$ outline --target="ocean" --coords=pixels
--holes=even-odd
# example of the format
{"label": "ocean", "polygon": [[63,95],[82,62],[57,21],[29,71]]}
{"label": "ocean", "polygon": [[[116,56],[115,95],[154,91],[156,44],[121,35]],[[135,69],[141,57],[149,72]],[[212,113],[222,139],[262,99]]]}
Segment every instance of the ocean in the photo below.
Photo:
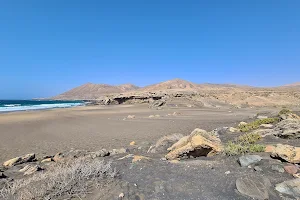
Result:
{"label": "ocean", "polygon": [[37,110],[41,110],[57,108],[65,108],[85,105],[83,101],[70,101],[50,100],[0,100],[0,112],[9,112],[18,111]]}

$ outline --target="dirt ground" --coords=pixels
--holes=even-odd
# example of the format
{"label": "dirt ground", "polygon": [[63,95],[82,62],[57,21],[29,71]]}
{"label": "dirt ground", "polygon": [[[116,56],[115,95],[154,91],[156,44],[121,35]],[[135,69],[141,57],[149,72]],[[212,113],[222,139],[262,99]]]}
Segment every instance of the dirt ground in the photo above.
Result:
{"label": "dirt ground", "polygon": [[[35,153],[41,156],[48,154],[53,154],[63,151],[67,151],[71,149],[98,150],[102,148],[119,148],[127,146],[132,140],[138,143],[145,142],[152,142],[164,135],[175,133],[181,133],[187,136],[193,130],[198,127],[203,129],[210,130],[219,127],[236,125],[239,122],[245,120],[259,112],[257,109],[236,109],[224,108],[220,109],[212,108],[168,108],[161,110],[151,110],[145,105],[119,105],[115,106],[91,106],[66,109],[60,109],[40,111],[6,113],[0,115],[0,162],[5,161],[7,159],[27,153]],[[129,115],[135,115],[135,119],[129,119],[123,120]],[[149,118],[150,115],[160,115],[160,117],[153,118]],[[175,116],[167,114],[172,114],[175,112],[180,114]]]}

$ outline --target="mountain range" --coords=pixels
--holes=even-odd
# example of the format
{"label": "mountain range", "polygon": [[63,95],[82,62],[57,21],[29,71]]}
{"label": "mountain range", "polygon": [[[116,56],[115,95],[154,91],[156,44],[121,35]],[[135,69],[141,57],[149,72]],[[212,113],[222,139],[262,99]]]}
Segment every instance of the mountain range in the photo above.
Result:
{"label": "mountain range", "polygon": [[120,94],[139,94],[153,92],[164,92],[168,93],[177,92],[211,93],[215,93],[221,95],[217,93],[240,93],[253,91],[257,92],[274,91],[274,92],[278,91],[282,92],[287,91],[300,91],[300,82],[298,83],[291,84],[278,87],[265,88],[246,86],[242,85],[226,84],[211,84],[207,83],[203,84],[199,84],[180,79],[171,80],[155,84],[144,87],[139,87],[132,84],[125,84],[116,86],[105,84],[98,84],[88,83],[75,88],[65,92],[57,96],[53,97],[53,99],[74,100],[91,100],[98,99],[102,97],[107,95]]}

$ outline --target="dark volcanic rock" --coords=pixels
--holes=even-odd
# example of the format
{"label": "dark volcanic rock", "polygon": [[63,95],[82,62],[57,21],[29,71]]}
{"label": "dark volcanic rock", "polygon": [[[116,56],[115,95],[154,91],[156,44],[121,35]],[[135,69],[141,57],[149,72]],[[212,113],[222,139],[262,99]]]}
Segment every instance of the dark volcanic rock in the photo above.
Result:
{"label": "dark volcanic rock", "polygon": [[287,181],[286,181],[276,185],[275,189],[279,192],[283,194],[291,195],[292,196],[298,198],[300,197],[300,178],[299,178],[291,180]]}
{"label": "dark volcanic rock", "polygon": [[246,167],[252,164],[254,164],[258,162],[262,159],[260,156],[256,155],[247,155],[239,157],[238,163],[239,161],[239,163],[242,167]]}
{"label": "dark volcanic rock", "polygon": [[239,192],[242,194],[252,198],[260,200],[264,200],[269,199],[269,189],[271,186],[270,180],[264,177],[256,176],[246,176],[244,177],[238,178],[236,182],[236,186]]}

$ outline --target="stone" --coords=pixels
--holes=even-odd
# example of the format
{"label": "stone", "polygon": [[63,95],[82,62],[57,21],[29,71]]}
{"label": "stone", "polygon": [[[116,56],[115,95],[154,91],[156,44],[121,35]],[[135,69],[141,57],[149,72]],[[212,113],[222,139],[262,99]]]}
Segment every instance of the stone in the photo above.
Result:
{"label": "stone", "polygon": [[254,170],[258,172],[262,172],[263,171],[262,168],[258,167],[260,166],[256,166],[255,165]]}
{"label": "stone", "polygon": [[135,115],[129,115],[128,114],[127,119],[134,119],[135,117]]}
{"label": "stone", "polygon": [[133,146],[137,144],[135,143],[137,142],[133,141],[131,143],[130,141],[130,146]]}
{"label": "stone", "polygon": [[124,154],[128,152],[128,149],[122,148],[118,149],[111,149],[113,150],[109,151],[110,155]]}
{"label": "stone", "polygon": [[238,191],[242,194],[251,198],[259,200],[264,200],[269,199],[269,190],[271,186],[270,180],[265,177],[257,176],[252,176],[248,175],[248,176],[241,177],[236,180],[236,186]]}
{"label": "stone", "polygon": [[267,116],[259,115],[258,114],[257,119],[267,119],[269,117]]}
{"label": "stone", "polygon": [[284,173],[284,171],[285,171],[283,167],[279,165],[272,165],[271,168],[273,171],[278,171],[276,172]]}
{"label": "stone", "polygon": [[132,163],[138,162],[144,160],[149,160],[150,158],[144,156],[134,155],[133,160],[132,158]]}
{"label": "stone", "polygon": [[298,167],[294,165],[286,165],[285,167],[284,165],[284,170],[288,173],[292,175],[297,173],[298,169]]}
{"label": "stone", "polygon": [[280,122],[276,125],[275,130],[278,131],[274,133],[275,136],[286,139],[300,139],[300,120],[291,119],[287,119]]}
{"label": "stone", "polygon": [[186,157],[212,156],[218,153],[222,152],[223,148],[220,139],[214,135],[205,131],[206,130],[199,129],[197,128],[188,136],[183,137],[169,148],[168,149],[169,153],[165,156],[168,160],[172,160],[188,156]]}
{"label": "stone", "polygon": [[20,157],[16,157],[7,161],[3,163],[3,166],[8,167],[12,167],[12,166],[24,163],[33,161],[34,159],[35,161],[35,154],[27,154],[25,155]]}
{"label": "stone", "polygon": [[124,193],[120,193],[119,195],[119,199],[120,197],[121,199],[125,197]]}
{"label": "stone", "polygon": [[272,153],[274,151],[275,147],[276,146],[271,145],[267,145],[265,148],[265,152]]}
{"label": "stone", "polygon": [[300,163],[300,147],[295,147],[288,145],[278,144],[276,145],[275,145],[272,151],[271,156],[271,157],[275,158],[279,159],[278,158],[283,160],[294,164],[299,163]]}
{"label": "stone", "polygon": [[225,174],[228,175],[232,172],[229,171],[226,171]]}
{"label": "stone", "polygon": [[293,174],[293,177],[298,178],[300,178],[300,173],[296,173],[298,174]]}
{"label": "stone", "polygon": [[260,156],[256,155],[246,155],[239,157],[238,161],[241,166],[243,167],[247,167],[252,164],[254,164],[262,160],[262,158]]}
{"label": "stone", "polygon": [[274,127],[272,124],[262,124],[261,123],[260,128],[270,129]]}
{"label": "stone", "polygon": [[25,173],[23,174],[26,175],[30,175],[38,171],[42,170],[44,169],[37,165],[32,166],[30,165],[26,165],[26,166],[19,170],[19,172]]}
{"label": "stone", "polygon": [[240,122],[238,126],[244,126],[248,124],[248,123],[241,121],[243,122]]}
{"label": "stone", "polygon": [[95,152],[93,152],[89,155],[91,155],[91,159],[92,157],[93,159],[97,157],[104,157],[110,155],[110,152],[105,149],[100,150]]}
{"label": "stone", "polygon": [[290,195],[297,198],[300,197],[300,178],[298,178],[296,179],[290,180],[277,184],[275,187],[276,190],[281,193],[284,194]]}
{"label": "stone", "polygon": [[155,100],[150,103],[149,104],[149,108],[153,109],[154,108],[158,108],[163,106],[164,104],[165,106],[166,101],[164,100]]}
{"label": "stone", "polygon": [[46,158],[42,160],[41,163],[43,163],[52,162],[52,158]]}
{"label": "stone", "polygon": [[63,162],[64,158],[65,158],[64,154],[59,152],[60,153],[58,153],[53,157],[53,161],[56,162]]}
{"label": "stone", "polygon": [[241,131],[238,129],[233,127],[229,127],[228,130],[230,132],[235,133]]}

